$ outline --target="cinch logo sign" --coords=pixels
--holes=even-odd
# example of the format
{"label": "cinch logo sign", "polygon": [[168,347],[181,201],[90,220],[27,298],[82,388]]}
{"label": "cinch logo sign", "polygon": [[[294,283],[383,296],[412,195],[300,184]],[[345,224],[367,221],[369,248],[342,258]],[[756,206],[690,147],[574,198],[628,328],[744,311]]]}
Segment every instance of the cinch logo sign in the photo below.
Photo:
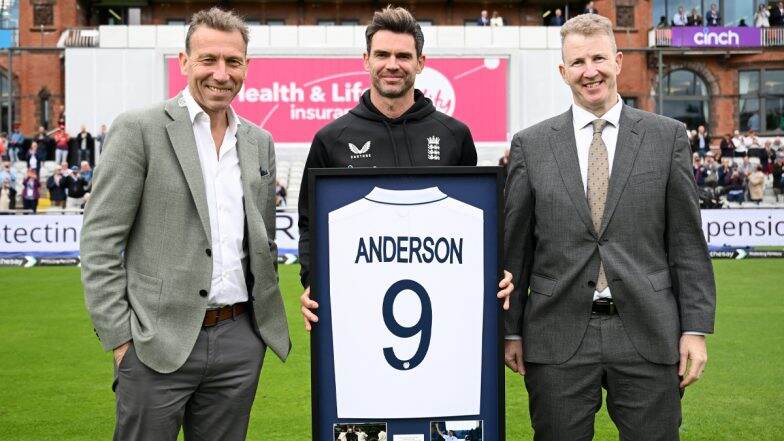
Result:
{"label": "cinch logo sign", "polygon": [[693,40],[696,45],[701,46],[740,46],[740,35],[730,30],[723,32],[699,32],[694,34]]}

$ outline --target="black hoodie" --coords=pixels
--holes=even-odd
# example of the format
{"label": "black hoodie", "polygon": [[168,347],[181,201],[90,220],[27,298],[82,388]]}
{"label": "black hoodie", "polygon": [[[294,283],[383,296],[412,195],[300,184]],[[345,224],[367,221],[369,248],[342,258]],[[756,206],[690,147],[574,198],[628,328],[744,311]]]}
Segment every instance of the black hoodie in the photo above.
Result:
{"label": "black hoodie", "polygon": [[371,103],[369,90],[365,92],[355,108],[320,130],[314,137],[306,163],[300,188],[298,208],[299,214],[299,258],[301,265],[300,275],[303,286],[309,286],[309,257],[308,170],[312,168],[359,167],[476,166],[477,153],[470,131],[465,124],[435,109],[430,99],[426,98],[418,89],[414,91],[415,104],[399,117],[394,119],[387,118]]}

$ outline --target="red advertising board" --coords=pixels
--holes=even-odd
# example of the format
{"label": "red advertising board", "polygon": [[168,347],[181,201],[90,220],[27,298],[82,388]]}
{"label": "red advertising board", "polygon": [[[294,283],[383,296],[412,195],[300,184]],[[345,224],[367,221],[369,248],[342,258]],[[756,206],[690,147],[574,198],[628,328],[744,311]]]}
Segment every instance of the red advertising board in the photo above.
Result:
{"label": "red advertising board", "polygon": [[[369,75],[363,68],[362,60],[358,58],[266,58],[256,57],[251,59],[249,70],[243,88],[232,104],[239,114],[271,132],[276,142],[309,143],[318,130],[354,107],[360,96],[370,86]],[[437,109],[462,121],[469,126],[476,142],[507,142],[508,125],[507,84],[508,59],[496,57],[482,58],[456,58],[428,58],[425,69],[417,76],[416,87],[432,100]],[[187,80],[180,72],[177,58],[167,59],[168,95],[173,97],[185,87]]]}

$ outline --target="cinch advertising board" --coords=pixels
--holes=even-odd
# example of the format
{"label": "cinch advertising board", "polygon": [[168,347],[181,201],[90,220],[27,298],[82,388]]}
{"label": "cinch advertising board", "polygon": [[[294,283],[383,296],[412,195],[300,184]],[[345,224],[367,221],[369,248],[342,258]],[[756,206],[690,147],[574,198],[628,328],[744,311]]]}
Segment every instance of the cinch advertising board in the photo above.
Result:
{"label": "cinch advertising board", "polygon": [[[232,103],[238,114],[271,132],[275,141],[281,143],[310,143],[317,131],[355,106],[362,94],[370,85],[370,75],[364,69],[362,60],[357,57],[348,58],[330,57],[311,58],[301,57],[274,58],[266,57],[251,57],[249,69],[242,89]],[[475,142],[508,142],[508,57],[455,57],[450,58],[427,58],[424,70],[417,77],[415,86],[433,101],[435,108],[469,125]],[[187,79],[181,75],[177,58],[171,58],[166,61],[168,84],[168,96],[173,97],[186,87]]]}
{"label": "cinch advertising board", "polygon": [[312,297],[319,302],[318,319],[311,336],[313,440],[322,441],[340,439],[340,433],[363,431],[371,438],[384,431],[388,440],[432,440],[451,430],[459,439],[484,440],[504,439],[504,389],[501,305],[496,296],[500,272],[502,203],[500,167],[430,167],[426,168],[312,169],[309,185],[311,207]]}
{"label": "cinch advertising board", "polygon": [[761,46],[761,29],[753,27],[672,27],[672,47],[698,47],[721,48],[756,47]]}

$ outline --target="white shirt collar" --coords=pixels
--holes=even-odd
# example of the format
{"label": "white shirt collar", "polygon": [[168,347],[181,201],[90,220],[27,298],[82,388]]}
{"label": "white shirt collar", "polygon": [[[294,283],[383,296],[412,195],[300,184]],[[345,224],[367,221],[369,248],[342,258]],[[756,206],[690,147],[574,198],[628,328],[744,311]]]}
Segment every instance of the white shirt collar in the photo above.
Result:
{"label": "white shirt collar", "polygon": [[[180,106],[184,106],[187,108],[191,122],[193,123],[198,115],[202,113],[207,114],[196,101],[191,94],[187,85],[181,93],[182,96],[179,102]],[[228,112],[228,125],[236,130],[237,126],[241,124],[240,120],[237,116],[232,106],[229,106]]]}
{"label": "white shirt collar", "polygon": [[447,198],[447,195],[440,191],[437,187],[433,187],[416,190],[392,190],[376,187],[364,198],[373,202],[383,203],[397,205],[413,205],[429,203],[441,200]]}
{"label": "white shirt collar", "polygon": [[598,118],[592,113],[573,102],[572,108],[573,112],[573,119],[575,127],[579,129],[585,128],[587,126],[597,119],[603,119],[618,129],[623,102],[619,94],[618,96],[618,100],[614,106],[603,115]]}

